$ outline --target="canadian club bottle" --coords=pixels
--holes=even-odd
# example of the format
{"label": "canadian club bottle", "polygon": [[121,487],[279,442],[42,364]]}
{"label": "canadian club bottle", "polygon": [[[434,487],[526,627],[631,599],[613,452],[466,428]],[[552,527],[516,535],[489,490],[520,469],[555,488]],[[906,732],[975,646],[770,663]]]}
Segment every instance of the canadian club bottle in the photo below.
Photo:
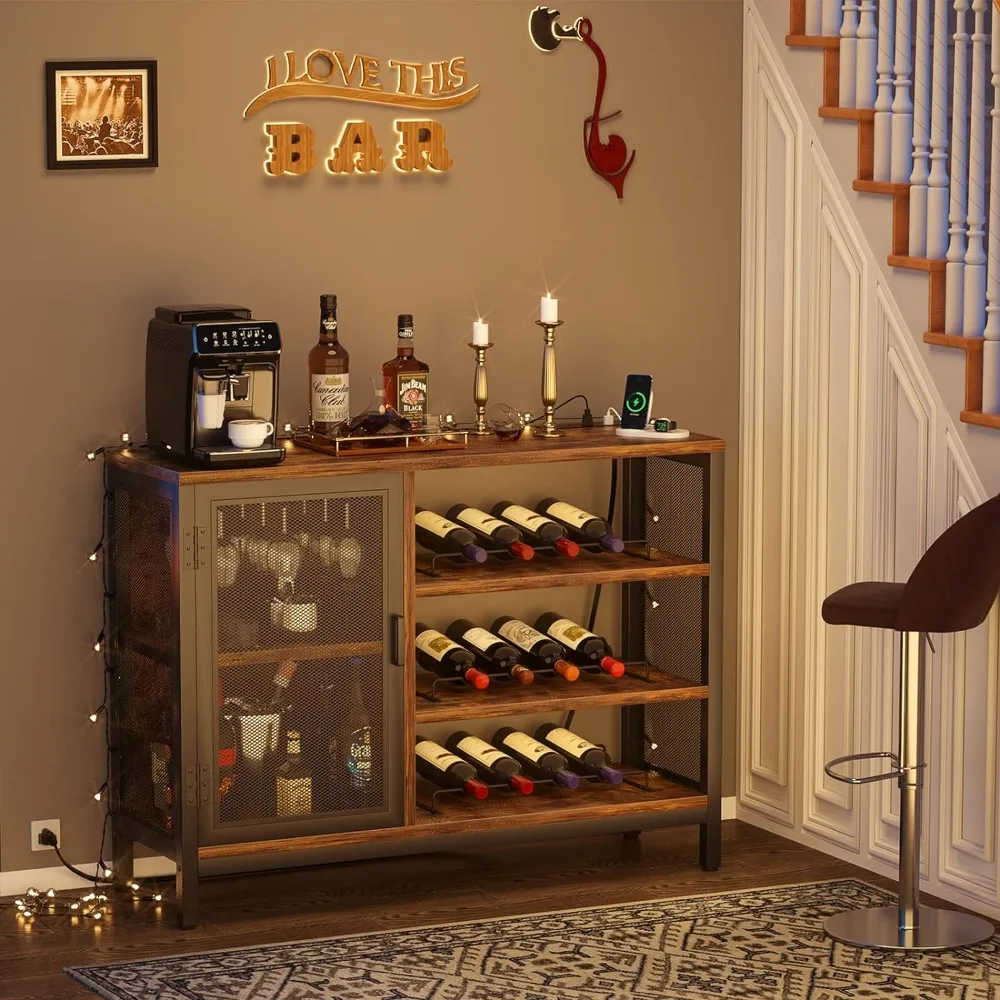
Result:
{"label": "canadian club bottle", "polygon": [[308,355],[310,389],[309,402],[310,430],[320,434],[335,436],[350,421],[349,378],[349,354],[338,340],[337,295],[325,294],[320,297],[320,319],[319,340]]}
{"label": "canadian club bottle", "polygon": [[604,750],[567,729],[552,723],[545,723],[535,731],[535,739],[564,754],[571,768],[581,773],[596,776],[603,780],[613,784],[620,784],[623,778],[621,771],[610,766],[610,760]]}
{"label": "canadian club bottle", "polygon": [[418,622],[416,626],[416,660],[420,666],[442,677],[449,678],[461,678],[478,690],[484,690],[489,684],[489,676],[474,667],[475,657],[471,652],[438,631]]}
{"label": "canadian club bottle", "polygon": [[579,776],[566,769],[567,761],[560,753],[541,743],[527,734],[510,727],[503,727],[494,734],[492,744],[503,749],[520,762],[527,773],[540,779],[553,779],[559,784],[568,788],[578,788],[580,781]]}
{"label": "canadian club bottle", "polygon": [[285,762],[279,767],[276,780],[277,815],[282,816],[307,815],[312,812],[312,780],[311,771],[301,761],[300,732],[291,729],[287,733],[287,754]]}
{"label": "canadian club bottle", "polygon": [[526,795],[532,794],[534,787],[533,782],[521,774],[521,766],[512,756],[465,731],[458,731],[449,736],[446,742],[446,748],[471,763],[488,782],[496,784],[507,783],[514,789]]}
{"label": "canadian club bottle", "polygon": [[570,557],[576,557],[580,551],[579,545],[567,537],[565,529],[552,519],[537,513],[523,506],[505,500],[495,504],[491,510],[493,516],[511,523],[520,530],[524,538],[534,546],[554,546],[558,553]]}
{"label": "canadian club bottle", "polygon": [[597,542],[605,549],[618,554],[624,550],[624,541],[612,534],[608,525],[603,519],[571,504],[552,498],[546,498],[536,505],[536,512],[552,518],[564,527],[571,538],[579,542]]}
{"label": "canadian club bottle", "polygon": [[416,539],[424,547],[438,553],[463,556],[471,562],[482,563],[487,559],[487,552],[475,543],[475,536],[471,531],[434,512],[417,507],[415,517]]}
{"label": "canadian club bottle", "polygon": [[605,639],[554,612],[549,612],[540,616],[535,623],[537,629],[559,642],[567,651],[567,659],[584,666],[596,666],[612,677],[621,677],[625,671],[624,664],[614,657],[610,646]]}
{"label": "canadian club bottle", "polygon": [[430,366],[414,357],[413,336],[413,317],[409,314],[400,314],[397,323],[397,355],[382,365],[383,384],[387,403],[409,421],[412,429],[418,432],[426,427],[428,410],[427,387]]}
{"label": "canadian club bottle", "polygon": [[568,681],[576,681],[580,674],[579,668],[563,658],[563,647],[524,622],[510,616],[501,616],[492,623],[490,631],[504,638],[519,650],[523,661],[536,669],[551,669],[562,676]]}
{"label": "canadian club bottle", "polygon": [[476,768],[466,760],[462,759],[440,745],[417,734],[415,751],[417,770],[419,774],[440,787],[461,789],[476,799],[485,799],[488,795],[489,790],[487,786],[476,779]]}
{"label": "canadian club bottle", "polygon": [[474,626],[472,622],[460,618],[449,625],[446,631],[448,637],[470,649],[476,657],[477,664],[489,673],[507,673],[516,681],[524,686],[534,682],[534,673],[519,662],[520,658],[516,649],[494,634],[485,629]]}
{"label": "canadian club bottle", "polygon": [[477,508],[462,504],[456,504],[448,512],[447,518],[471,529],[478,538],[490,547],[507,549],[511,555],[525,561],[533,559],[535,554],[534,549],[522,540],[521,531],[513,525],[492,516]]}

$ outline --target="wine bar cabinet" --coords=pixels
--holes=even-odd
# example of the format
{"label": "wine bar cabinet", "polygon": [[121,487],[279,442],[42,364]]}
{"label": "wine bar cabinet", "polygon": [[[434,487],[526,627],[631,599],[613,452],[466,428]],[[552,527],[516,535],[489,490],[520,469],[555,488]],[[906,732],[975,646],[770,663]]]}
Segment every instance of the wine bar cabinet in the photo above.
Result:
{"label": "wine bar cabinet", "polygon": [[[722,548],[724,443],[695,433],[688,440],[624,442],[607,428],[570,430],[554,441],[527,435],[515,444],[471,437],[466,447],[323,455],[286,441],[287,459],[279,466],[234,470],[191,470],[136,447],[108,455],[111,617],[110,626],[113,850],[118,873],[130,877],[136,843],[176,860],[179,922],[186,928],[196,924],[199,862],[242,857],[249,869],[264,856],[367,844],[430,851],[441,836],[503,830],[530,837],[533,826],[568,823],[579,829],[629,833],[664,825],[699,824],[701,866],[714,870],[721,861]],[[456,469],[612,459],[619,484],[621,553],[586,546],[577,558],[538,557],[528,562],[494,554],[482,565],[427,554],[414,541],[416,478]],[[504,591],[596,586],[620,603],[621,635],[608,637],[627,672],[619,678],[585,670],[574,684],[541,673],[531,685],[496,682],[484,690],[440,680],[416,666],[417,598],[492,593],[502,615]],[[586,780],[576,789],[540,782],[530,796],[499,789],[485,800],[436,792],[417,773],[413,746],[422,726],[488,720],[596,708],[620,710],[620,745],[606,747],[626,779],[619,784]]]}

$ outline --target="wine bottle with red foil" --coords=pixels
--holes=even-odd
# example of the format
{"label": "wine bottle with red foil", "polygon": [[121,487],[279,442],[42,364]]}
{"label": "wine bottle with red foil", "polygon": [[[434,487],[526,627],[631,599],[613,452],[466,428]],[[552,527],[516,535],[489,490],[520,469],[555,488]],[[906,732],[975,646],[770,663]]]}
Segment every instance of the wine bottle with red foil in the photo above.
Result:
{"label": "wine bottle with red foil", "polygon": [[613,677],[621,677],[625,671],[624,664],[613,656],[612,649],[605,639],[593,633],[569,619],[563,617],[555,612],[547,612],[540,616],[535,623],[536,628],[561,644],[566,649],[566,658],[582,666],[595,666]]}
{"label": "wine bottle with red foil", "polygon": [[274,686],[271,699],[271,707],[278,711],[283,711],[288,707],[289,703],[288,689],[298,667],[297,661],[285,660],[279,662],[278,670],[273,679]]}
{"label": "wine bottle with red foil", "polygon": [[579,544],[567,537],[565,528],[554,520],[508,500],[497,502],[491,509],[491,514],[495,517],[508,522],[518,528],[525,540],[534,546],[552,546],[562,555],[575,558],[580,552]]}
{"label": "wine bottle with red foil", "polygon": [[501,616],[491,624],[490,631],[505,639],[520,651],[522,661],[527,665],[536,669],[551,669],[568,681],[576,681],[580,675],[579,668],[563,658],[564,650],[562,646],[521,620],[508,616]]}
{"label": "wine bottle with red foil", "polygon": [[521,774],[521,766],[513,757],[483,740],[465,731],[458,731],[449,736],[445,744],[446,748],[471,763],[487,782],[495,784],[505,783],[522,794],[529,795],[534,791],[534,784],[530,779]]}
{"label": "wine bottle with red foil", "polygon": [[534,682],[534,673],[520,663],[520,658],[517,650],[496,635],[485,629],[474,626],[472,622],[464,619],[458,619],[446,628],[447,637],[469,649],[474,655],[478,666],[489,674],[506,673],[523,686]]}
{"label": "wine bottle with red foil", "polygon": [[463,556],[473,563],[484,563],[487,558],[487,553],[482,547],[475,544],[476,537],[470,530],[434,512],[417,507],[415,517],[416,539],[424,547],[441,554]]}
{"label": "wine bottle with red foil", "polygon": [[545,723],[534,732],[536,739],[561,753],[566,757],[569,767],[579,773],[595,776],[612,784],[620,784],[623,779],[622,772],[611,766],[611,761],[604,749],[590,742],[571,731],[554,723]]}
{"label": "wine bottle with red foil", "polygon": [[535,554],[534,549],[523,541],[521,531],[514,525],[496,518],[477,508],[464,504],[455,504],[449,510],[447,515],[448,519],[467,527],[489,548],[505,548],[511,556],[526,561],[533,559]]}
{"label": "wine bottle with red foil", "polygon": [[461,789],[467,794],[477,799],[486,799],[489,791],[488,786],[476,779],[476,768],[469,762],[457,756],[439,744],[417,734],[415,750],[417,771],[420,775],[442,788],[451,789]]}
{"label": "wine bottle with red foil", "polygon": [[520,763],[527,774],[538,779],[553,779],[565,788],[578,788],[580,781],[579,776],[567,769],[567,761],[560,753],[541,743],[525,733],[510,727],[503,727],[496,731],[491,742],[495,746],[502,749]]}
{"label": "wine bottle with red foil", "polygon": [[614,535],[606,521],[596,515],[576,506],[554,498],[547,498],[537,503],[535,511],[554,520],[565,528],[570,538],[583,543],[598,542],[605,550],[617,553],[622,552],[625,548],[623,540]]}
{"label": "wine bottle with red foil", "polygon": [[439,631],[417,621],[416,626],[416,660],[421,667],[444,678],[461,678],[478,690],[482,690],[489,686],[489,676],[475,667],[475,655]]}

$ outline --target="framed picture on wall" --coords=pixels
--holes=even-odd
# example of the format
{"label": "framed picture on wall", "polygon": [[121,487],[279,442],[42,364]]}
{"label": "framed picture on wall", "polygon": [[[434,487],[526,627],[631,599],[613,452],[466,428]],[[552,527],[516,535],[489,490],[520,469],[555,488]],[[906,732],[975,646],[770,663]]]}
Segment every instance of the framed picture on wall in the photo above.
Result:
{"label": "framed picture on wall", "polygon": [[156,61],[147,60],[123,61],[86,61],[46,62],[45,67],[47,113],[47,169],[157,167]]}

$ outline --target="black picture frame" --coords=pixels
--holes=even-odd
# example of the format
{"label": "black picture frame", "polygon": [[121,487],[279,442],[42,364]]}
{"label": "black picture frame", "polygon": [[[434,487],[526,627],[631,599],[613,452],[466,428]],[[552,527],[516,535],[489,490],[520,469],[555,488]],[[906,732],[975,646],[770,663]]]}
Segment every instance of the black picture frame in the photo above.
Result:
{"label": "black picture frame", "polygon": [[[45,65],[47,169],[52,170],[80,169],[155,168],[158,164],[156,60],[123,60],[49,61]],[[64,94],[75,94],[77,103],[72,123],[62,112]]]}

